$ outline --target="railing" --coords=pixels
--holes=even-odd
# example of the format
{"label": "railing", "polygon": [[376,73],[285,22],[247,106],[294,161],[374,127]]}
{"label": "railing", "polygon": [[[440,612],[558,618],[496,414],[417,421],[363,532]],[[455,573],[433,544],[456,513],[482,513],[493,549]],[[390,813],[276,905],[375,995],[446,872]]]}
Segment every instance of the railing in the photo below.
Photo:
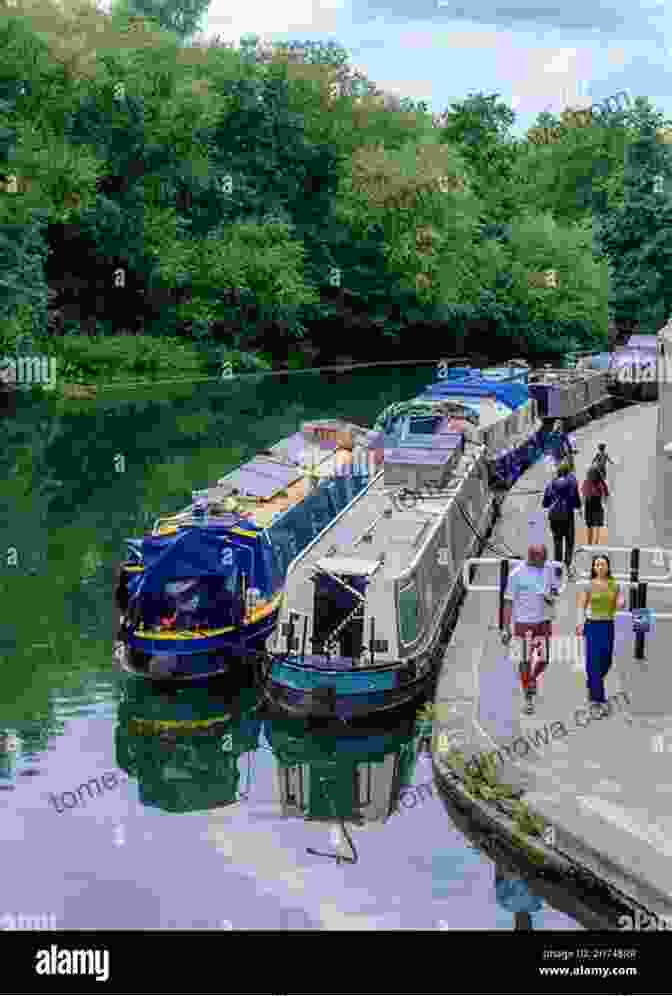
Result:
{"label": "railing", "polygon": [[[613,574],[612,578],[630,589],[630,609],[614,613],[620,617],[632,616],[635,640],[634,657],[639,660],[644,659],[645,638],[653,612],[647,609],[647,596],[649,587],[664,589],[672,589],[672,551],[659,548],[648,548],[594,547],[579,547],[575,553],[590,553],[596,556],[612,553],[630,553],[630,576]],[[504,627],[504,596],[508,582],[511,563],[519,564],[524,562],[517,558],[492,558],[470,558],[466,560],[463,569],[463,579],[466,590],[499,592],[499,630]],[[666,555],[670,560],[671,569],[666,575],[643,579],[639,575],[640,552],[652,553],[664,562]],[[471,583],[471,572],[475,565],[498,564],[500,569],[499,584],[475,585]],[[655,620],[672,620],[672,612],[659,612],[655,610]],[[546,561],[558,569],[562,571],[562,565],[555,561]],[[567,582],[557,588],[559,594],[566,590]],[[590,576],[587,571],[581,579],[589,580]]]}
{"label": "railing", "polygon": [[342,621],[335,629],[326,636],[323,642],[324,646],[330,650],[336,649],[337,645],[337,638],[345,627],[359,615],[359,619],[363,618],[363,604],[358,604]]}
{"label": "railing", "polygon": [[[589,554],[593,556],[614,553],[625,553],[630,555],[630,569],[628,574],[613,574],[614,579],[625,582],[632,582],[636,584],[640,582],[663,582],[672,581],[672,551],[661,548],[625,547],[581,546],[576,549],[575,557],[581,554]],[[639,572],[640,566],[640,553],[650,553],[654,555],[654,566],[666,567],[665,558],[667,558],[670,570],[665,575],[641,576]]]}

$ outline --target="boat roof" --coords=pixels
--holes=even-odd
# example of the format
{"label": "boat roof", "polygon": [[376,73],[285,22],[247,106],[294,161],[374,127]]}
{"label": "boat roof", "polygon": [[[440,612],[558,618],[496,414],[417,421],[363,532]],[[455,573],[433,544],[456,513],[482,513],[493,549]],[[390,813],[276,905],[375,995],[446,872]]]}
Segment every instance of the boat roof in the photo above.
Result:
{"label": "boat roof", "polygon": [[530,400],[530,393],[528,388],[525,384],[517,383],[504,383],[476,377],[468,380],[451,380],[428,385],[418,397],[422,399],[474,399],[491,397],[505,406],[510,410],[515,410]]}
{"label": "boat roof", "polygon": [[367,576],[373,574],[380,566],[378,561],[341,557],[324,557],[316,563],[317,568],[333,574]]}
{"label": "boat roof", "polygon": [[144,537],[142,544],[142,555],[145,568],[138,590],[146,593],[159,591],[165,583],[188,577],[223,576],[231,572],[229,566],[222,563],[222,548],[230,544],[231,540],[237,540],[241,546],[250,546],[258,533],[238,528],[230,524],[210,524],[206,527],[187,527],[180,529],[173,535]]}
{"label": "boat roof", "polygon": [[383,470],[376,476],[346,516],[334,522],[294,565],[287,578],[289,609],[312,606],[313,588],[311,578],[314,571],[321,564],[331,563],[331,573],[338,573],[334,568],[339,564],[348,569],[342,573],[370,576],[374,565],[378,568],[372,577],[372,585],[389,583],[410,567],[426,536],[458,492],[464,479],[483,450],[481,445],[466,443],[464,454],[460,454],[443,491],[435,497],[419,498],[414,507],[395,507],[391,499],[399,490],[397,485],[385,485]]}
{"label": "boat roof", "polygon": [[490,397],[483,397],[476,399],[466,399],[451,396],[444,399],[457,405],[462,405],[469,411],[473,412],[478,418],[480,427],[487,426],[504,418],[511,414],[511,408],[502,402]]}
{"label": "boat roof", "polygon": [[[249,528],[267,528],[278,516],[304,499],[309,492],[310,477],[313,471],[321,479],[334,476],[338,468],[342,471],[352,462],[352,445],[365,438],[368,430],[362,427],[337,420],[323,422],[328,430],[332,430],[333,438],[321,438],[319,443],[309,440],[304,430],[294,433],[218,480],[217,484],[196,493],[208,503],[209,521],[214,524],[223,521],[231,508],[247,523]],[[182,524],[192,525],[192,505],[172,516],[162,516],[160,522],[167,534]],[[319,427],[321,423],[309,423]],[[339,441],[348,443],[340,446]]]}

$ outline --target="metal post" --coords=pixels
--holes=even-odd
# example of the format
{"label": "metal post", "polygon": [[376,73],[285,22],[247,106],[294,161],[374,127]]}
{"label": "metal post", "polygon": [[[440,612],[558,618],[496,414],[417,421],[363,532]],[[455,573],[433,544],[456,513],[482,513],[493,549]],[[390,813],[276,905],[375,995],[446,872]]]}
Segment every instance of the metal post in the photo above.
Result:
{"label": "metal post", "polygon": [[500,579],[499,602],[499,629],[502,630],[504,625],[504,605],[505,601],[504,596],[508,582],[510,564],[508,558],[503,558],[500,565]]}
{"label": "metal post", "polygon": [[637,592],[634,586],[639,583],[640,553],[640,548],[632,548],[630,558],[630,579],[631,583],[630,592],[630,601],[629,608],[631,612],[636,608]]}
{"label": "metal post", "polygon": [[[645,645],[645,632],[639,632],[635,634],[635,653],[634,655],[636,660],[643,660],[645,655],[644,653]],[[638,584],[637,597],[637,608],[642,609],[646,608],[647,596],[647,582],[641,582]]]}
{"label": "metal post", "polygon": [[374,650],[375,628],[375,621],[374,617],[371,617],[370,622],[370,641],[369,645],[370,657],[370,665],[373,666],[374,664]]}
{"label": "metal post", "polygon": [[286,652],[290,655],[294,648],[295,624],[295,614],[290,611],[289,618],[289,622],[287,628],[287,647]]}
{"label": "metal post", "polygon": [[304,624],[303,628],[302,641],[301,658],[303,663],[305,656],[306,644],[307,640],[308,622],[308,617],[306,614],[304,617]]}

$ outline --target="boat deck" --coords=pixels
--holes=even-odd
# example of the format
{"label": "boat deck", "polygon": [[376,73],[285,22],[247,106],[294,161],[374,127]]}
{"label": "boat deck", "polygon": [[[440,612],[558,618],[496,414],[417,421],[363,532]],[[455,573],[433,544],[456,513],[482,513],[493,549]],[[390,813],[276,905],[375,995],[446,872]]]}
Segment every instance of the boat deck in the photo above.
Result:
{"label": "boat deck", "polygon": [[[391,500],[400,490],[398,486],[385,486],[384,472],[380,472],[346,514],[335,520],[291,566],[286,581],[287,600],[282,615],[284,619],[289,609],[312,614],[313,592],[311,576],[319,560],[326,557],[358,561],[364,570],[369,565],[373,584],[391,583],[410,566],[423,541],[438,518],[444,515],[447,507],[461,488],[465,477],[482,451],[482,446],[467,444],[444,488],[436,496],[411,499],[406,508]],[[284,647],[285,638],[278,628],[275,639],[278,650]],[[384,554],[384,562],[376,568],[375,564]],[[301,640],[302,632],[300,624],[296,636]],[[391,509],[391,515],[383,514]]]}
{"label": "boat deck", "polygon": [[[259,497],[252,494],[232,495],[233,485],[227,478],[220,479],[217,484],[203,490],[198,494],[207,502],[209,521],[216,522],[218,518],[233,512],[249,518],[251,522],[261,528],[267,528],[280,515],[303,500],[312,491],[311,473],[299,464],[265,453],[263,458],[280,469],[296,469],[296,477],[266,498]],[[320,479],[333,476],[338,472],[351,473],[353,454],[350,449],[340,447],[328,453],[316,453],[314,465],[316,476]],[[180,524],[187,524],[192,521],[192,505],[171,516],[160,517],[158,528],[166,531]],[[235,472],[228,476],[233,480]]]}

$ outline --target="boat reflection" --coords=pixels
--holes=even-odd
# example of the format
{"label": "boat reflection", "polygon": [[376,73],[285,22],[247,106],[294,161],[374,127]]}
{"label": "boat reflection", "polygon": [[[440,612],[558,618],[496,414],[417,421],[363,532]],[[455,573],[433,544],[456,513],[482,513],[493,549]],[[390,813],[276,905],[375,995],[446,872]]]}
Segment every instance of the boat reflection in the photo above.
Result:
{"label": "boat reflection", "polygon": [[[261,722],[256,716],[257,692],[253,689],[240,689],[229,697],[215,697],[205,689],[187,688],[169,695],[131,680],[125,688],[115,731],[115,747],[117,766],[138,780],[140,804],[172,813],[185,813],[233,805],[249,796],[253,755],[258,746]],[[247,781],[245,789],[241,792],[239,762],[244,754],[248,754]]]}
{"label": "boat reflection", "polygon": [[286,717],[264,720],[264,733],[276,762],[276,781],[282,817],[323,823],[329,830],[330,849],[324,851],[306,847],[307,853],[353,864],[358,863],[358,854],[350,829],[367,829],[385,824],[391,815],[399,811],[400,791],[409,783],[417,757],[419,740],[413,715],[385,722],[379,717],[371,725],[337,730],[327,729],[316,734],[315,726],[302,720]]}

